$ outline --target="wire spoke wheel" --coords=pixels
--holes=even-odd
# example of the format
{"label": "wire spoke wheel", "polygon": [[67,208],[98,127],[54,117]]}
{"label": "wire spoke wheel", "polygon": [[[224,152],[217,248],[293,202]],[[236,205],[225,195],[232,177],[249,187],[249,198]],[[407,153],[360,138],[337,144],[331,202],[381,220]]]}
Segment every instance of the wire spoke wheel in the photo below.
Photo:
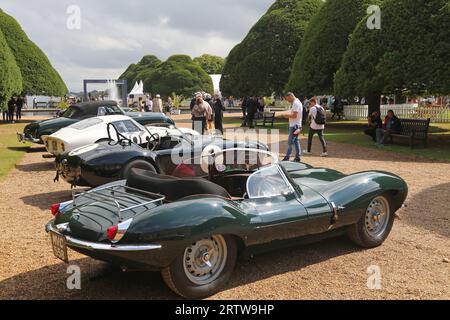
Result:
{"label": "wire spoke wheel", "polygon": [[184,271],[188,279],[193,283],[200,286],[209,284],[214,281],[220,276],[226,265],[228,251],[225,239],[220,234],[209,238],[203,239],[186,248],[183,259],[183,263]]}
{"label": "wire spoke wheel", "polygon": [[390,217],[390,208],[389,203],[386,198],[382,197],[376,197],[370,204],[366,212],[365,219],[365,226],[367,233],[371,236],[375,238],[383,236],[387,228]]}

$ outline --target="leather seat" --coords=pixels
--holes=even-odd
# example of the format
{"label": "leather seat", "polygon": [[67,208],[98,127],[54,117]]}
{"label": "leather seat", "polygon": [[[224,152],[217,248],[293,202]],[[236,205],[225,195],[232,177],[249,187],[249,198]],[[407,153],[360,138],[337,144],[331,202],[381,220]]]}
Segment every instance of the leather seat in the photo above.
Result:
{"label": "leather seat", "polygon": [[167,201],[173,202],[188,197],[196,195],[212,195],[219,196],[224,198],[231,199],[231,197],[227,191],[222,187],[205,179],[199,178],[179,178],[161,175],[145,170],[136,168],[132,169],[127,180],[127,186],[137,189],[158,194],[165,196]]}

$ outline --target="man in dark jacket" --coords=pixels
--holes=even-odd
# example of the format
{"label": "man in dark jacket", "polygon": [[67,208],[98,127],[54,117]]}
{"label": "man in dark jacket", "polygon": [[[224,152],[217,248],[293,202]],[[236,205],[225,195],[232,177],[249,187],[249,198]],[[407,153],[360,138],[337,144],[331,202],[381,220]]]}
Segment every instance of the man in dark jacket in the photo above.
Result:
{"label": "man in dark jacket", "polygon": [[254,122],[255,116],[258,111],[259,106],[259,102],[257,98],[255,97],[251,97],[246,100],[246,105],[247,115],[242,126],[245,127],[245,126],[249,126],[249,128],[254,128]]}
{"label": "man in dark jacket", "polygon": [[16,102],[16,121],[20,121],[22,117],[22,111],[25,101],[25,97],[21,96],[19,96]]}
{"label": "man in dark jacket", "polygon": [[379,113],[378,112],[374,112],[369,118],[368,116],[368,127],[364,132],[364,133],[372,138],[374,142],[377,142],[376,138],[376,134],[377,130],[383,128],[383,123]]}
{"label": "man in dark jacket", "polygon": [[401,132],[401,123],[399,119],[395,114],[393,110],[390,110],[387,115],[383,127],[376,130],[376,137],[377,141],[376,144],[378,145],[382,145],[386,144],[389,140],[392,134],[397,134]]}
{"label": "man in dark jacket", "polygon": [[223,134],[224,129],[223,128],[223,113],[225,110],[225,108],[219,95],[217,94],[216,94],[213,99],[212,103],[214,114],[214,123],[216,132],[220,132],[220,134]]}
{"label": "man in dark jacket", "polygon": [[8,103],[8,121],[12,123],[14,123],[14,115],[16,107],[16,102],[17,98],[12,96]]}
{"label": "man in dark jacket", "polygon": [[245,97],[242,99],[241,108],[243,116],[242,119],[244,120],[244,124],[246,124],[247,110],[249,98],[247,97]]}

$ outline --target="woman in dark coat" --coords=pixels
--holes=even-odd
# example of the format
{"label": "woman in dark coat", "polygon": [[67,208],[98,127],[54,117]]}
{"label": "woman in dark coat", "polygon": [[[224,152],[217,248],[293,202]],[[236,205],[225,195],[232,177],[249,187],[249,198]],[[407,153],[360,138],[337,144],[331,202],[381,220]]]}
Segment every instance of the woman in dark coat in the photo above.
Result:
{"label": "woman in dark coat", "polygon": [[213,103],[213,109],[215,115],[214,118],[215,131],[219,131],[222,135],[224,130],[223,127],[223,113],[225,110],[225,108],[220,98],[217,94],[214,96]]}

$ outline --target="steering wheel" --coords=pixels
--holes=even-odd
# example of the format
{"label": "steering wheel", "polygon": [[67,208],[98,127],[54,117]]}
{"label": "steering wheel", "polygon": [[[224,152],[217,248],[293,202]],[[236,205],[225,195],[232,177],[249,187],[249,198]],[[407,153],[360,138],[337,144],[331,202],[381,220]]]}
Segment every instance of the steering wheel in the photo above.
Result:
{"label": "steering wheel", "polygon": [[[147,131],[150,135],[151,136],[147,137],[147,149],[151,150],[149,151],[154,151],[161,143],[161,138],[159,134],[155,133],[150,133],[147,129]],[[150,147],[152,144],[152,148]]]}

